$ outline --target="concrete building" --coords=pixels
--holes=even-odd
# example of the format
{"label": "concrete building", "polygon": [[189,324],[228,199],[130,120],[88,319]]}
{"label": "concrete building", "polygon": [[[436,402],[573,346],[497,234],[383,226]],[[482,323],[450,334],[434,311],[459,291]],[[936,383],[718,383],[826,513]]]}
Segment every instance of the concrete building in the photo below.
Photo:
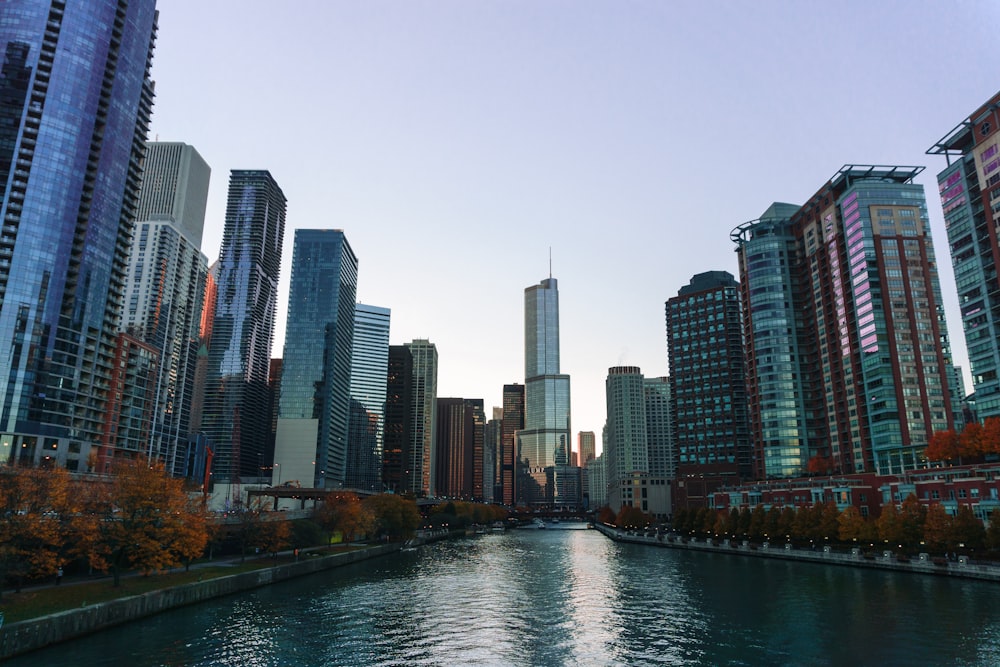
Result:
{"label": "concrete building", "polygon": [[182,476],[186,472],[187,448],[192,433],[191,414],[197,387],[195,379],[208,260],[200,250],[210,175],[210,168],[192,146],[177,142],[149,142],[147,148],[143,180],[138,203],[136,229],[128,264],[122,329],[156,348],[160,360],[151,430],[145,453],[148,458],[161,461],[172,474]]}

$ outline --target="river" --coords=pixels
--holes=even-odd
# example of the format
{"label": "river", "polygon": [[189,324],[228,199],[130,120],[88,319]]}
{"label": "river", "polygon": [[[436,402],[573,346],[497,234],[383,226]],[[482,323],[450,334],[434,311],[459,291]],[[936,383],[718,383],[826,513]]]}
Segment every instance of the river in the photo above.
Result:
{"label": "river", "polygon": [[447,541],[163,614],[6,662],[8,666],[49,665],[140,667],[151,666],[490,665],[977,665],[1000,666],[1000,588],[997,584],[721,554],[701,553],[616,543],[581,525],[564,524],[545,530],[527,529]]}

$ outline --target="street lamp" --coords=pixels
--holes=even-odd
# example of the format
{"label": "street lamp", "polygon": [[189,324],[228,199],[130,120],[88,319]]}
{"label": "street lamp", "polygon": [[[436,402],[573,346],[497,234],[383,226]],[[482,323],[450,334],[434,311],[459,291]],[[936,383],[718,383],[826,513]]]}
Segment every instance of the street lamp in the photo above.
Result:
{"label": "street lamp", "polygon": [[278,469],[277,480],[275,483],[275,486],[280,486],[281,467],[281,463],[275,463],[274,462],[273,467]]}

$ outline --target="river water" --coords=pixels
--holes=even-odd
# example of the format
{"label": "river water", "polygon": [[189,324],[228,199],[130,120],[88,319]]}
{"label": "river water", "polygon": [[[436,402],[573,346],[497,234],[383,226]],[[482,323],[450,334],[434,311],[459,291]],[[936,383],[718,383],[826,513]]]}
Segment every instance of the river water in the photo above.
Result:
{"label": "river water", "polygon": [[528,529],[443,542],[163,614],[9,661],[6,665],[142,666],[499,665],[1000,665],[1000,584],[615,543],[583,525],[561,524],[548,530]]}

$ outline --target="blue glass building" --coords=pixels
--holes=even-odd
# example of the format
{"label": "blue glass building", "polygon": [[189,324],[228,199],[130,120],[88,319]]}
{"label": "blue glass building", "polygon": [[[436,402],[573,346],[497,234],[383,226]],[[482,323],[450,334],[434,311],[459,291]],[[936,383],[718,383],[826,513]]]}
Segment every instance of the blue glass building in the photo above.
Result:
{"label": "blue glass building", "polygon": [[213,482],[234,481],[241,476],[256,479],[270,426],[268,381],[287,199],[269,172],[260,170],[233,170],[230,177],[225,226],[219,260],[215,266],[216,290],[213,326],[209,343],[201,429],[209,439],[214,453]]}
{"label": "blue glass building", "polygon": [[3,194],[0,206],[0,402],[0,463],[17,459],[18,465],[53,464],[85,470],[91,448],[99,443],[108,399],[119,319],[122,312],[125,275],[153,94],[149,72],[156,29],[155,0],[91,0],[71,3],[37,0],[6,0],[0,4],[0,184]]}
{"label": "blue glass building", "polygon": [[348,457],[345,486],[377,492],[382,490],[381,472],[389,353],[390,309],[356,303],[352,355],[350,393],[350,412],[348,436]]}
{"label": "blue glass building", "polygon": [[[342,230],[317,230],[299,229],[295,232],[281,385],[275,458],[277,463],[290,469],[298,465],[300,479],[309,472],[294,462],[314,461],[313,480],[316,487],[343,487],[346,479],[347,451],[351,380],[351,359],[354,336],[355,299],[357,287],[358,261]],[[311,422],[308,433],[316,433],[315,442],[302,442],[302,427]]]}

